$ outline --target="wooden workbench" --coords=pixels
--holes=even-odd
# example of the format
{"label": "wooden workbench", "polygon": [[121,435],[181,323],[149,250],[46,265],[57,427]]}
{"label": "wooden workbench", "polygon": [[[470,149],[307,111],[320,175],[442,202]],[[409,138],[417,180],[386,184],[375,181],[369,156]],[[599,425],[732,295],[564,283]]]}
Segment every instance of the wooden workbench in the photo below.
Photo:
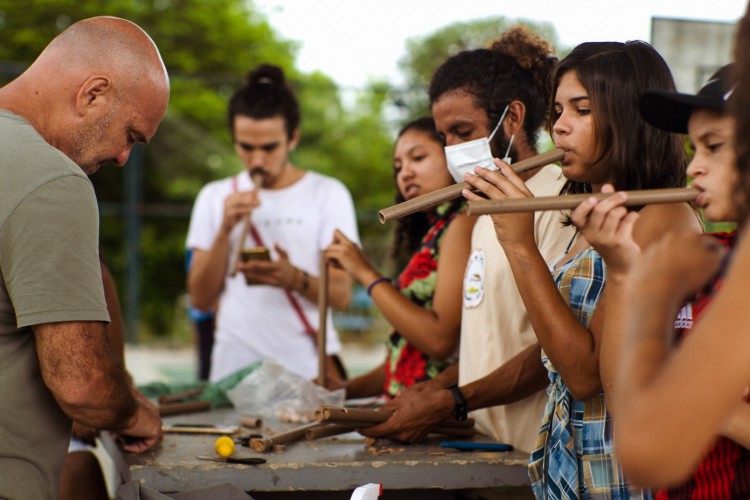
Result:
{"label": "wooden workbench", "polygon": [[[465,452],[437,446],[440,438],[434,435],[426,444],[408,445],[382,440],[370,447],[366,446],[364,438],[355,432],[336,437],[287,444],[284,451],[261,454],[237,444],[234,457],[256,456],[268,460],[264,465],[239,465],[200,460],[197,455],[215,455],[213,447],[217,436],[207,435],[167,434],[161,444],[141,455],[125,454],[109,439],[102,440],[124,480],[137,479],[145,486],[165,493],[195,490],[227,482],[248,492],[256,499],[289,498],[291,492],[305,492],[302,498],[349,498],[355,487],[372,482],[383,483],[384,498],[399,498],[394,492],[408,490],[408,498],[458,498],[457,492],[463,490],[493,488],[507,489],[515,498],[530,495],[527,472],[528,455],[520,452]],[[169,418],[168,422],[235,424],[239,422],[239,415],[229,409]],[[265,422],[260,432],[266,436],[289,429],[294,425]],[[475,441],[493,441],[483,436],[476,436]]]}

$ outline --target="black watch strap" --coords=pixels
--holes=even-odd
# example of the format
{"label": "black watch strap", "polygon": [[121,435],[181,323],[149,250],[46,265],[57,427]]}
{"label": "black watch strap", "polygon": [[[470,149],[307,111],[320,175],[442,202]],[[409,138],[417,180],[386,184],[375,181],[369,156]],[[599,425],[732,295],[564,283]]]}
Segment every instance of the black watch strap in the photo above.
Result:
{"label": "black watch strap", "polygon": [[468,413],[468,406],[465,398],[463,394],[457,385],[453,385],[448,388],[453,396],[455,403],[455,419],[458,421],[463,421],[467,419]]}

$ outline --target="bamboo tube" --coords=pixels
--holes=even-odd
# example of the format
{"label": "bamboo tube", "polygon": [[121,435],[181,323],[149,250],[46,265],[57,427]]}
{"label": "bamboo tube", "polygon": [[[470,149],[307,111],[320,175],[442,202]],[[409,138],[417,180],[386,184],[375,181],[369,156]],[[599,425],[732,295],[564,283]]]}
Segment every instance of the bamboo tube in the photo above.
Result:
{"label": "bamboo tube", "polygon": [[204,392],[204,388],[200,387],[202,388],[198,388],[176,393],[164,395],[158,397],[158,404],[166,404],[171,403],[180,402],[199,396]]}
{"label": "bamboo tube", "polygon": [[203,411],[207,411],[211,409],[211,401],[195,401],[197,402],[177,403],[170,403],[158,406],[160,416],[165,416],[177,414]]}
{"label": "bamboo tube", "polygon": [[[355,431],[360,426],[355,424],[330,424],[305,430],[305,440],[314,440],[322,438],[335,436]],[[460,428],[462,427],[447,427],[438,425],[438,426],[430,430],[430,434],[436,434],[448,436],[466,438],[473,437],[476,433],[474,427]]]}
{"label": "bamboo tube", "polygon": [[305,440],[313,440],[326,437],[335,436],[355,431],[358,427],[353,424],[327,424],[305,430]]}
{"label": "bamboo tube", "polygon": [[326,353],[327,327],[328,293],[328,266],[326,261],[325,254],[321,253],[318,297],[319,319],[319,325],[317,337],[318,363],[318,384],[322,387],[326,387],[326,365],[327,357]]}
{"label": "bamboo tube", "polygon": [[240,426],[252,429],[256,429],[262,427],[262,421],[260,418],[252,417],[242,417],[240,421]]}
{"label": "bamboo tube", "polygon": [[297,441],[305,437],[305,432],[310,429],[323,426],[324,424],[314,422],[295,428],[283,433],[277,434],[268,438],[255,438],[250,440],[250,444],[253,449],[258,452],[266,452],[271,450],[273,446],[287,443]]}
{"label": "bamboo tube", "polygon": [[[467,182],[461,182],[429,193],[384,209],[379,212],[379,219],[382,224],[394,219],[406,216],[438,205],[446,201],[459,197],[463,189],[473,189]],[[564,152],[558,148],[554,150],[523,160],[511,166],[516,173],[522,173],[535,168],[559,161],[563,158]]]}
{"label": "bamboo tube", "polygon": [[[242,250],[244,247],[245,241],[251,225],[251,213],[247,213],[243,219],[243,223],[242,232],[237,246],[234,250],[234,253],[230,262],[231,276],[234,277],[237,272],[237,268]],[[254,185],[254,189],[258,190],[262,182],[262,173],[255,171],[257,172],[251,173],[251,179]]]}
{"label": "bamboo tube", "polygon": [[[388,411],[353,408],[347,408],[325,406],[315,413],[316,418],[319,422],[337,424],[351,424],[360,427],[365,427],[386,421],[393,413]],[[461,428],[470,428],[474,426],[474,420],[470,418],[463,421],[457,421],[453,419],[449,419],[442,421],[438,424],[440,427]]]}
{"label": "bamboo tube", "polygon": [[[531,198],[518,198],[498,200],[477,200],[468,202],[467,214],[472,215],[511,213],[537,211],[560,210],[573,209],[588,198],[593,197],[600,200],[608,198],[612,194],[598,193],[596,194],[584,194],[555,196]],[[624,204],[626,206],[638,206],[650,204],[686,202],[693,201],[699,193],[698,189],[690,188],[671,188],[669,189],[637,190],[627,192],[628,198]]]}

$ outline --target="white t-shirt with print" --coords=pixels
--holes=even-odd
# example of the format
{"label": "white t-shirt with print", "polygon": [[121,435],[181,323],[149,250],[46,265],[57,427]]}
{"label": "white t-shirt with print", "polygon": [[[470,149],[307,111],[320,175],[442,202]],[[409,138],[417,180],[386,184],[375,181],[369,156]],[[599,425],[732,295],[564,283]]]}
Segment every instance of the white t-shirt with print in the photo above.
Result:
{"label": "white t-shirt with print", "polygon": [[[269,358],[275,359],[292,372],[309,379],[316,376],[318,367],[315,345],[282,289],[264,285],[247,285],[244,276],[239,273],[233,277],[227,274],[219,303],[211,364],[210,381],[215,382],[239,369],[257,361]],[[355,213],[350,193],[339,180],[307,170],[302,178],[288,188],[259,191],[260,206],[252,212],[252,222],[275,261],[278,257],[273,245],[278,244],[286,252],[292,264],[312,276],[318,276],[321,251],[331,243],[334,229],[338,229],[355,242],[359,242]],[[244,171],[236,176],[209,183],[200,191],[193,208],[187,240],[187,249],[209,251],[222,223],[225,198],[235,190],[244,191],[254,188],[248,175]],[[318,305],[292,291],[313,329],[318,330]],[[327,352],[337,353],[341,347],[329,310],[327,322]],[[232,256],[239,241],[243,225],[239,222],[231,234],[230,251]],[[256,246],[249,234],[244,246]]]}

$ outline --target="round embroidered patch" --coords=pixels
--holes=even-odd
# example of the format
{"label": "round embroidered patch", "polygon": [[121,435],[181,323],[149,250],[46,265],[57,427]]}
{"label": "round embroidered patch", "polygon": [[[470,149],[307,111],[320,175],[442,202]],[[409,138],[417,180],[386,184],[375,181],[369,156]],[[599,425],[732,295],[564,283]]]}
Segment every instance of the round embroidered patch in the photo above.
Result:
{"label": "round embroidered patch", "polygon": [[479,249],[474,251],[469,258],[464,278],[463,297],[463,304],[465,308],[474,308],[480,305],[483,299],[484,291],[484,279],[485,257],[483,250]]}

